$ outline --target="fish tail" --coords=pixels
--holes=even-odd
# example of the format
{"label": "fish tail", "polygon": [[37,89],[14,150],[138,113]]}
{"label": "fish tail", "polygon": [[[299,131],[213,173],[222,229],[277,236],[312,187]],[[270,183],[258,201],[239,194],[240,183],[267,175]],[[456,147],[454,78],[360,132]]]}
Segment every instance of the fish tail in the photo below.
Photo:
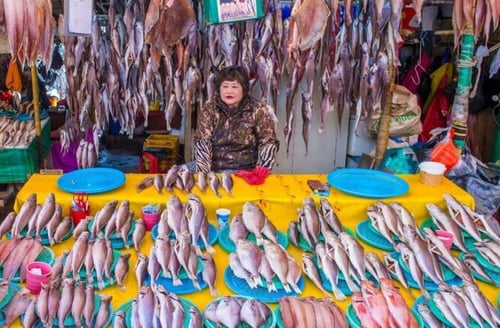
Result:
{"label": "fish tail", "polygon": [[333,292],[336,299],[336,300],[341,301],[342,301],[346,299],[346,295],[338,288],[333,288]]}

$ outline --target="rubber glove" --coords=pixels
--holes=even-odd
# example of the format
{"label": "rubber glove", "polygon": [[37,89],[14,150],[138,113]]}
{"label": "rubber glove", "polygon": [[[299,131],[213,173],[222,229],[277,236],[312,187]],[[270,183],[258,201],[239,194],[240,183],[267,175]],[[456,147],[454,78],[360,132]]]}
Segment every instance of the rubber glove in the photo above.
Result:
{"label": "rubber glove", "polygon": [[257,167],[252,170],[253,171],[242,170],[235,173],[235,175],[244,179],[248,184],[253,185],[259,185],[263,183],[269,174],[270,172],[268,168],[261,166],[257,166]]}

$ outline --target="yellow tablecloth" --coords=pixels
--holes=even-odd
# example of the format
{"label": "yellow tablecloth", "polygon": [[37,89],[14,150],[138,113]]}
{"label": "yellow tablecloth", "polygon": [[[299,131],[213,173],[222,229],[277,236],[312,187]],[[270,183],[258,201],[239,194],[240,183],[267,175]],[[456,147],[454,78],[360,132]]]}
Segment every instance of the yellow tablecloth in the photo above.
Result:
{"label": "yellow tablecloth", "polygon": [[[193,193],[200,195],[208,213],[209,222],[216,225],[215,210],[220,207],[229,208],[233,215],[240,212],[245,201],[257,202],[279,230],[285,233],[289,222],[297,219],[297,208],[301,207],[304,197],[312,197],[318,201],[319,196],[313,196],[307,184],[307,179],[318,179],[326,182],[326,174],[313,174],[311,175],[270,175],[264,184],[259,186],[251,186],[238,177],[234,178],[233,196],[229,196],[223,190],[221,199],[217,197],[208,189],[203,195],[195,186]],[[452,194],[460,201],[469,206],[474,207],[473,197],[448,179],[444,179],[442,185],[435,187],[426,186],[419,182],[419,175],[399,175],[410,184],[410,191],[403,196],[383,199],[387,202],[398,201],[413,213],[418,224],[429,217],[425,205],[431,202],[445,208],[445,203],[442,196],[444,192]],[[160,195],[153,186],[137,194],[136,186],[147,174],[127,174],[125,184],[114,191],[88,196],[92,214],[110,200],[128,200],[136,218],[140,217],[141,207],[149,203],[160,203],[162,210],[171,194],[165,191]],[[57,186],[58,176],[34,174],[19,192],[14,207],[17,212],[31,193],[37,193],[38,203],[42,203],[49,192],[55,192],[57,202],[63,206],[64,215],[68,215],[73,194],[59,190]],[[354,197],[331,187],[331,193],[328,198],[344,226],[354,231],[359,222],[366,219],[367,206],[373,203],[374,199]],[[113,296],[112,303],[114,310],[138,294],[138,287],[133,268],[138,258],[133,249],[120,251],[133,253],[130,259],[131,268],[127,281],[126,291],[121,291],[115,286],[106,288],[101,292]],[[218,273],[216,287],[222,295],[233,294],[223,281],[223,273],[228,264],[228,255],[217,243],[215,257]],[[198,306],[202,312],[212,299],[208,289],[191,294],[182,295]],[[480,282],[478,283],[491,301],[495,304],[499,289]],[[322,293],[308,280],[302,295],[322,297]],[[73,240],[71,239],[53,247],[54,254],[59,255],[64,250],[72,247]],[[153,242],[149,232],[140,251],[147,255]],[[299,262],[302,251],[290,245],[288,249]],[[184,203],[188,195],[175,189],[175,192]],[[337,304],[345,310],[350,303],[350,298]],[[374,248],[363,243],[365,250],[373,251],[380,254],[380,250]],[[414,303],[404,289],[403,294],[410,305]]]}

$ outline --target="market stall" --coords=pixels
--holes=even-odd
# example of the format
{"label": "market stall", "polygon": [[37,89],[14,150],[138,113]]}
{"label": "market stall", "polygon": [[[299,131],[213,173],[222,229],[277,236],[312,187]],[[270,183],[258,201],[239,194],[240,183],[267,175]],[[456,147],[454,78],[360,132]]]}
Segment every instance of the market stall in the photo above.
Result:
{"label": "market stall", "polygon": [[41,155],[44,159],[48,154],[51,146],[50,129],[50,120],[46,118],[41,121],[42,130],[41,131],[40,140],[41,154],[39,154],[39,146],[37,138],[32,138],[28,146],[18,147],[0,147],[0,163],[3,163],[0,167],[0,183],[22,183],[28,180],[33,173],[39,172],[40,166],[40,162],[39,155]]}
{"label": "market stall", "polygon": [[[202,194],[196,186],[191,192],[199,196],[207,211],[208,220],[211,225],[217,226],[215,214],[216,209],[223,207],[231,209],[231,217],[242,212],[243,205],[248,201],[256,203],[282,233],[286,234],[289,223],[297,219],[297,209],[302,207],[305,198],[310,197],[318,204],[322,197],[313,194],[307,183],[311,178],[326,182],[327,174],[316,174],[312,175],[270,175],[264,184],[252,187],[239,178],[235,178],[231,197],[221,188],[221,197],[217,197],[209,188]],[[160,204],[162,211],[165,207],[167,200],[175,193],[184,204],[188,200],[188,194],[175,188],[172,194],[164,190],[160,193],[152,186],[137,192],[138,185],[148,176],[145,174],[126,174],[126,181],[113,184],[109,192],[90,194],[88,202],[92,215],[112,200],[121,201],[128,200],[135,219],[141,218],[141,208],[148,204]],[[409,185],[409,191],[399,196],[381,199],[385,202],[399,202],[414,214],[416,222],[420,224],[430,217],[425,204],[433,203],[445,209],[444,193],[452,194],[462,203],[473,208],[474,204],[473,197],[445,178],[440,186],[427,186],[421,183],[418,175],[399,175],[401,179]],[[330,202],[343,225],[352,232],[356,231],[358,224],[367,219],[367,208],[377,199],[354,196],[330,187],[330,194],[324,197]],[[34,174],[18,193],[14,207],[17,212],[32,193],[36,193],[40,203],[51,192],[55,192],[55,200],[63,207],[63,215],[68,216],[74,193],[62,191],[58,186],[59,176]],[[120,253],[130,253],[130,271],[123,291],[116,285],[104,288],[101,292],[113,296],[112,304],[115,311],[140,293],[133,267],[139,262],[137,254],[132,245],[129,249],[120,249]],[[218,241],[213,245],[215,250],[214,257],[217,270],[216,288],[221,295],[231,295],[236,293],[228,286],[224,273],[228,265],[228,252]],[[207,287],[202,290],[180,295],[195,304],[202,313],[214,298]],[[309,280],[304,277],[305,285],[301,297],[310,296],[323,297],[323,293]],[[499,288],[479,281],[478,284],[489,300],[495,304]],[[153,238],[157,233],[153,228],[153,234],[148,232],[140,248],[142,254],[148,255],[154,242]],[[56,256],[71,248],[74,242],[72,237],[51,247]],[[296,259],[300,259],[304,251],[289,244],[287,249]],[[362,242],[365,251],[381,255],[381,250]],[[344,311],[352,302],[348,297],[346,301],[335,301]],[[408,293],[400,289],[410,307],[414,301]],[[419,295],[419,291],[414,290],[412,294]],[[92,184],[92,176],[87,181]]]}

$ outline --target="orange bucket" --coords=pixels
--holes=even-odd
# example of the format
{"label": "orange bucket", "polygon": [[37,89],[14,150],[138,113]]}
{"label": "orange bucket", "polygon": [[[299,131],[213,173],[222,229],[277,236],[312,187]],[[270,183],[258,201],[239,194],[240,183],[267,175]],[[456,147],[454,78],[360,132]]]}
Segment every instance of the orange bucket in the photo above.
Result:
{"label": "orange bucket", "polygon": [[459,151],[457,147],[453,143],[451,139],[440,143],[436,145],[436,146],[432,151],[429,157],[431,161],[443,163],[446,166],[447,170],[451,168],[458,162],[459,158]]}

